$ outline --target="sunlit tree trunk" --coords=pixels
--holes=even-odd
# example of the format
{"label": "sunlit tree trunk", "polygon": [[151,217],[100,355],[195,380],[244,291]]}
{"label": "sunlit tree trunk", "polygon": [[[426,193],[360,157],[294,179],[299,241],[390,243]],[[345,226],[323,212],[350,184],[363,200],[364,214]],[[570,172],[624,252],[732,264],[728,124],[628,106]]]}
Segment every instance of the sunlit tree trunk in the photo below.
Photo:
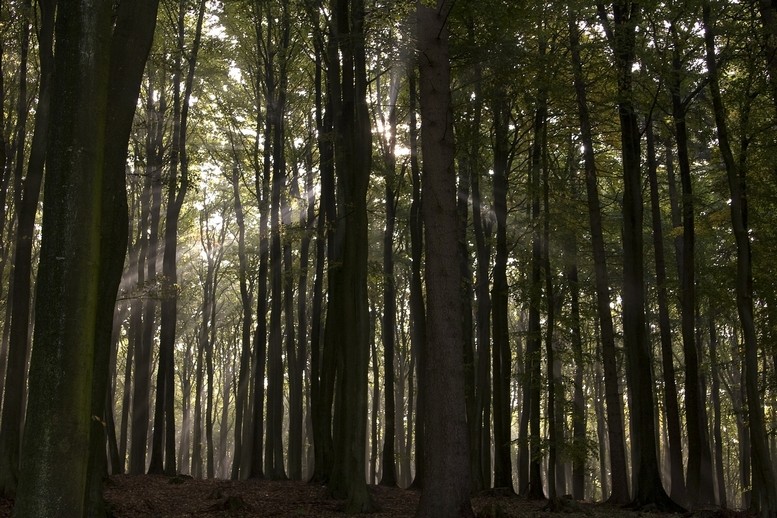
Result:
{"label": "sunlit tree trunk", "polygon": [[[382,142],[385,172],[385,207],[386,221],[383,238],[383,312],[381,326],[381,334],[384,358],[384,415],[385,429],[381,464],[382,468],[381,485],[396,486],[397,482],[395,441],[396,435],[395,372],[396,318],[396,284],[394,268],[394,236],[396,221],[397,176],[395,151],[397,118],[396,109],[396,99],[389,98],[389,114],[387,124],[389,136]],[[389,88],[391,92],[398,91],[398,85],[391,84]]]}

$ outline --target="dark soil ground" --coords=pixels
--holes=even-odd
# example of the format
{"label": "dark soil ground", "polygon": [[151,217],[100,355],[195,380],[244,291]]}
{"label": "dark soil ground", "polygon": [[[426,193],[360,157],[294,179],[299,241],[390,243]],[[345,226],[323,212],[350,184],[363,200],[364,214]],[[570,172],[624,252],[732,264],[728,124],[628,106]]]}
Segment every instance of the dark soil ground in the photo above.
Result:
{"label": "dark soil ground", "polygon": [[[116,518],[219,517],[298,517],[345,518],[343,502],[329,498],[326,488],[314,484],[258,480],[244,481],[212,480],[195,480],[189,477],[143,476],[122,476],[112,476],[106,483],[105,496],[112,516]],[[720,518],[744,518],[746,514],[723,510],[708,509],[682,515],[659,515],[646,511],[636,512],[605,504],[577,503],[562,499],[555,512],[548,510],[548,501],[532,501],[493,490],[471,498],[477,518],[502,518],[525,517],[537,518],[580,517],[594,518],[617,517],[634,518],[642,516]],[[370,515],[350,515],[376,518],[413,517],[420,493],[415,491],[375,486],[371,486],[370,491],[378,510]],[[0,517],[10,516],[12,502],[0,500]]]}

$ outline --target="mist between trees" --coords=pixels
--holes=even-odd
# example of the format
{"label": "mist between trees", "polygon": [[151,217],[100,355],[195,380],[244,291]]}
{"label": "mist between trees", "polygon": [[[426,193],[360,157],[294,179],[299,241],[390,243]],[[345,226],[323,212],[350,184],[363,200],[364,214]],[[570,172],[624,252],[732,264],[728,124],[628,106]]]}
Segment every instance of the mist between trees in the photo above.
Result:
{"label": "mist between trees", "polygon": [[0,301],[1,343],[0,493],[15,498],[17,516],[94,515],[104,512],[101,491],[104,474],[182,473],[197,477],[294,479],[322,483],[353,512],[374,510],[367,483],[422,489],[418,516],[473,516],[469,495],[492,487],[556,504],[564,497],[627,504],[639,509],[745,508],[762,516],[777,515],[775,377],[777,369],[776,201],[777,101],[777,8],[770,2],[541,3],[500,1],[238,0],[17,0],[0,5],[0,164]]}

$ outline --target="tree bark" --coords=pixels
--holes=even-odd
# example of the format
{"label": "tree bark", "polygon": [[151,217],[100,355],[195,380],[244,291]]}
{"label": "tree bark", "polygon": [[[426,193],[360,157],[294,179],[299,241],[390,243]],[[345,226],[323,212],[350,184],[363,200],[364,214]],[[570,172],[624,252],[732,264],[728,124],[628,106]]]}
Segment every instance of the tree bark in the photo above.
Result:
{"label": "tree bark", "polygon": [[421,97],[424,196],[422,210],[424,224],[427,231],[425,272],[428,319],[425,368],[421,383],[424,387],[424,471],[435,476],[425,478],[416,517],[474,517],[470,501],[469,459],[466,414],[464,403],[464,383],[458,278],[457,271],[458,259],[454,157],[448,35],[445,22],[452,6],[447,0],[438,0],[436,9],[416,2]]}
{"label": "tree bark", "polygon": [[60,1],[57,13],[55,35],[57,44],[52,82],[51,115],[47,148],[47,173],[41,250],[36,299],[36,322],[30,370],[30,388],[18,491],[14,511],[17,516],[82,516],[88,509],[90,430],[92,423],[92,395],[96,341],[95,328],[100,303],[101,215],[103,190],[108,182],[103,157],[106,133],[111,26],[111,3],[96,0]]}

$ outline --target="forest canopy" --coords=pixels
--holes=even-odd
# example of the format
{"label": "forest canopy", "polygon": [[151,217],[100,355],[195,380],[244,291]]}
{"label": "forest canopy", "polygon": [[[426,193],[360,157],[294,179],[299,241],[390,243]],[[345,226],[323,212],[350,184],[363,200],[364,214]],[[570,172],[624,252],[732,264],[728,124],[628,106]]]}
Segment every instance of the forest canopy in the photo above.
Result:
{"label": "forest canopy", "polygon": [[16,499],[16,516],[103,515],[102,481],[107,474],[181,474],[199,478],[295,480],[320,483],[352,513],[376,510],[367,484],[422,489],[417,516],[474,516],[469,496],[493,488],[531,499],[603,501],[671,512],[715,506],[777,515],[777,286],[773,252],[777,245],[777,7],[771,1],[574,2],[313,0],[10,0],[0,6],[0,496]]}

